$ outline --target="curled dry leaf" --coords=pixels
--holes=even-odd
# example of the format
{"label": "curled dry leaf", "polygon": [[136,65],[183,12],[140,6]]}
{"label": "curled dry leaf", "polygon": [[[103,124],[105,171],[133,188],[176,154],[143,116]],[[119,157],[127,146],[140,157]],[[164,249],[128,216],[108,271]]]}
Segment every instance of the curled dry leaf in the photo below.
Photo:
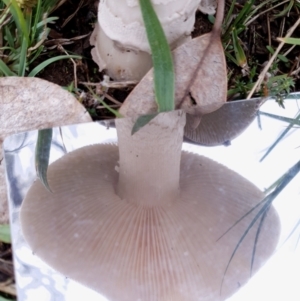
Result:
{"label": "curled dry leaf", "polygon": [[[204,114],[209,113],[218,109],[225,103],[227,95],[227,74],[225,56],[220,37],[220,33],[224,9],[224,1],[219,1],[216,19],[212,32],[191,40],[180,46],[173,51],[173,55],[175,75],[175,109],[182,109],[189,114],[196,115],[198,119]],[[153,70],[151,69],[132,92],[122,106],[121,113],[130,116],[142,114],[151,114],[157,112],[157,106],[154,100],[153,85]]]}
{"label": "curled dry leaf", "polygon": [[214,146],[229,143],[243,132],[252,122],[256,118],[256,113],[261,103],[261,99],[255,99],[253,100],[247,100],[235,101],[226,103],[219,109],[202,117],[201,122],[197,128],[193,128],[193,119],[190,115],[187,119],[185,129],[185,137],[189,140],[201,145],[210,146]]}
{"label": "curled dry leaf", "polygon": [[[73,95],[62,89],[60,86],[38,78],[6,77],[8,78],[0,78],[0,148],[2,147],[2,143],[5,138],[10,135],[19,132],[65,125],[92,121],[89,115],[84,108],[76,99]],[[0,224],[8,223],[8,210],[6,196],[6,191],[4,179],[4,165],[1,151],[0,156]]]}

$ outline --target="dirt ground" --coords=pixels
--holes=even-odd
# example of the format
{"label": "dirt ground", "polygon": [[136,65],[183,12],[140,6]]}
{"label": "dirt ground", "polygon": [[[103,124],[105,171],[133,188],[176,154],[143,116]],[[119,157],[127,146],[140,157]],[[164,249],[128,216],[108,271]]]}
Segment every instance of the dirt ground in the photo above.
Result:
{"label": "dirt ground", "polygon": [[[84,1],[84,4],[78,8],[79,4],[83,1],[74,0],[68,1],[56,11],[52,15],[60,17],[52,28],[49,39],[46,44],[52,49],[39,58],[43,61],[47,57],[64,54],[66,50],[69,54],[77,54],[83,56],[82,60],[76,60],[76,71],[78,86],[78,97],[82,91],[88,91],[82,82],[99,83],[103,78],[103,74],[98,71],[98,67],[93,61],[91,57],[91,47],[89,43],[90,34],[93,30],[96,20],[98,3],[93,0]],[[255,82],[266,61],[270,58],[270,54],[266,47],[268,43],[268,36],[270,35],[274,49],[279,43],[275,40],[279,35],[280,29],[282,22],[282,18],[272,18],[272,14],[280,13],[275,10],[258,17],[240,37],[249,64],[256,65],[256,74],[252,81]],[[74,63],[70,60],[61,60],[49,66],[41,72],[38,76],[62,86],[70,86],[74,81]],[[83,102],[94,120],[110,118],[114,117],[111,113],[104,109],[96,103],[92,97],[87,96]],[[232,89],[239,85],[243,85],[243,82],[250,82],[249,77],[241,77],[242,69],[228,60],[227,64],[228,74],[231,74],[228,84],[228,89]],[[195,28],[192,35],[194,37],[201,35],[210,31],[212,26],[206,15],[197,12]],[[110,89],[108,94],[119,102],[123,102],[133,87],[120,89]],[[278,75],[291,71],[291,64],[278,63]],[[294,12],[285,20],[285,28],[291,27],[298,17]],[[296,46],[293,51],[289,54],[289,58],[299,57],[299,51]],[[295,80],[295,86],[291,92],[300,90],[300,78]],[[231,96],[228,100],[245,98],[247,94],[240,93],[234,97]],[[70,39],[84,36],[75,41],[60,43],[61,39]],[[236,13],[242,8],[242,1],[238,1]],[[69,22],[65,25],[66,20],[77,10],[77,13],[71,18]],[[294,36],[300,36],[300,29],[297,29]],[[226,11],[232,1],[227,1]],[[109,104],[113,103],[108,99],[104,99]],[[260,92],[253,96],[260,96]],[[37,60],[36,65],[41,61]]]}

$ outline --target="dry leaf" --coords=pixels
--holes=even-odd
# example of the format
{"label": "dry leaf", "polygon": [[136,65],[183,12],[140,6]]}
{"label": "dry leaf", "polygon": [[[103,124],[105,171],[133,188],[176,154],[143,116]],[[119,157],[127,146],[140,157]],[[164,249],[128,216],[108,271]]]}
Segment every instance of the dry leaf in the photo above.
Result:
{"label": "dry leaf", "polygon": [[[72,94],[64,90],[60,86],[38,78],[6,77],[8,78],[0,78],[0,152],[3,140],[10,135],[19,132],[65,125],[92,121],[90,116],[85,109],[76,99]],[[0,153],[0,224],[4,224],[8,222],[8,210],[6,196],[6,191],[4,179],[4,164],[1,151]]]}
{"label": "dry leaf", "polygon": [[[202,115],[213,111],[221,107],[226,100],[227,92],[227,78],[226,65],[224,53],[220,39],[216,34],[210,33],[191,40],[173,51],[174,65],[176,78],[175,87],[175,105],[176,109],[182,109],[191,114]],[[154,98],[153,85],[153,70],[151,69],[126,99],[121,109],[122,114],[130,116],[145,114],[149,114],[157,112],[157,106]]]}

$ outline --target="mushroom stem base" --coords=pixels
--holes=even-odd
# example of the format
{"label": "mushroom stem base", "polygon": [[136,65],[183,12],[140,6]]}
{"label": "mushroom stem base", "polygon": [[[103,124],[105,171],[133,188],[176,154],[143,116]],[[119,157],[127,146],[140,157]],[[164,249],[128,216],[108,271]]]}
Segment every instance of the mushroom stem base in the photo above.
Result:
{"label": "mushroom stem base", "polygon": [[128,202],[143,206],[148,206],[167,205],[178,199],[181,148],[183,140],[183,133],[185,122],[185,114],[181,111],[172,111],[174,112],[162,113],[157,116],[135,134],[131,136],[131,131],[135,121],[135,118],[127,118],[116,120],[116,126],[118,135],[119,151],[120,156],[119,167],[119,181],[117,187],[117,192],[120,197]]}

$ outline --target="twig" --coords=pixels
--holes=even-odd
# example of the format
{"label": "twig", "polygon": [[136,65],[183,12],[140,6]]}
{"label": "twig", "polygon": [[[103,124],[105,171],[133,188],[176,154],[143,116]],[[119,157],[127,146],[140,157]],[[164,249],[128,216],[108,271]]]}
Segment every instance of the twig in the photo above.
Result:
{"label": "twig", "polygon": [[[267,14],[267,22],[268,38],[268,43],[270,47],[272,47],[271,38],[271,34],[270,21],[269,14]],[[269,60],[271,57],[271,53],[269,53]]]}
{"label": "twig", "polygon": [[[77,77],[77,65],[73,58],[70,58],[71,62],[72,60],[73,65],[74,81],[74,86],[77,91],[78,86]],[[65,52],[66,55],[70,55],[69,54],[63,47],[64,46],[60,46],[60,49]]]}
{"label": "twig", "polygon": [[[102,95],[109,100],[119,106],[123,105],[122,104],[122,103],[118,101],[104,91],[103,92],[100,88],[97,92]],[[102,88],[102,84],[100,83],[92,83],[80,82],[80,83],[85,85],[86,86],[94,86],[98,87],[101,86]]]}
{"label": "twig", "polygon": [[68,0],[61,0],[57,5],[50,10],[50,14],[53,12],[66,2]]}
{"label": "twig", "polygon": [[76,15],[79,9],[80,9],[84,2],[84,0],[81,0],[77,8],[74,13],[69,16],[64,22],[61,27],[62,28],[64,28],[69,21]]}
{"label": "twig", "polygon": [[269,8],[262,12],[258,14],[247,22],[245,25],[245,27],[247,27],[254,21],[262,15],[263,15],[268,12],[279,6],[283,5],[283,4],[288,2],[291,0],[286,0],[282,2],[281,2],[278,4]]}
{"label": "twig", "polygon": [[17,295],[15,285],[14,286],[13,281],[14,280],[10,279],[5,282],[1,282],[0,285],[0,291],[4,293],[9,294],[13,296],[16,296]]}
{"label": "twig", "polygon": [[107,88],[112,88],[117,89],[122,88],[126,88],[130,86],[134,86],[138,84],[138,81],[122,81],[118,82],[114,81],[110,81],[108,82],[102,81],[101,83],[97,83],[81,82],[80,83],[85,85],[94,86],[99,86]]}
{"label": "twig", "polygon": [[279,35],[277,36],[282,36],[284,32],[286,18],[284,17],[281,22],[280,25]]}
{"label": "twig", "polygon": [[[103,106],[97,106],[96,109],[104,109],[107,107]],[[121,105],[110,105],[110,107],[117,108],[121,107],[119,106]]]}
{"label": "twig", "polygon": [[[274,53],[271,58],[262,71],[259,76],[258,79],[252,89],[248,95],[246,99],[250,99],[256,90],[259,88],[263,81],[266,75],[266,74],[274,61],[279,53],[281,49],[285,44],[285,42],[281,42]],[[288,31],[285,37],[285,38],[290,37],[297,27],[299,26],[300,22],[300,17],[295,23]]]}
{"label": "twig", "polygon": [[121,106],[122,104],[122,103],[118,101],[105,92],[103,91],[102,92],[104,97],[105,95],[105,99],[106,98],[117,105]]}
{"label": "twig", "polygon": [[296,46],[297,45],[292,45],[283,55],[283,56],[287,56]]}

